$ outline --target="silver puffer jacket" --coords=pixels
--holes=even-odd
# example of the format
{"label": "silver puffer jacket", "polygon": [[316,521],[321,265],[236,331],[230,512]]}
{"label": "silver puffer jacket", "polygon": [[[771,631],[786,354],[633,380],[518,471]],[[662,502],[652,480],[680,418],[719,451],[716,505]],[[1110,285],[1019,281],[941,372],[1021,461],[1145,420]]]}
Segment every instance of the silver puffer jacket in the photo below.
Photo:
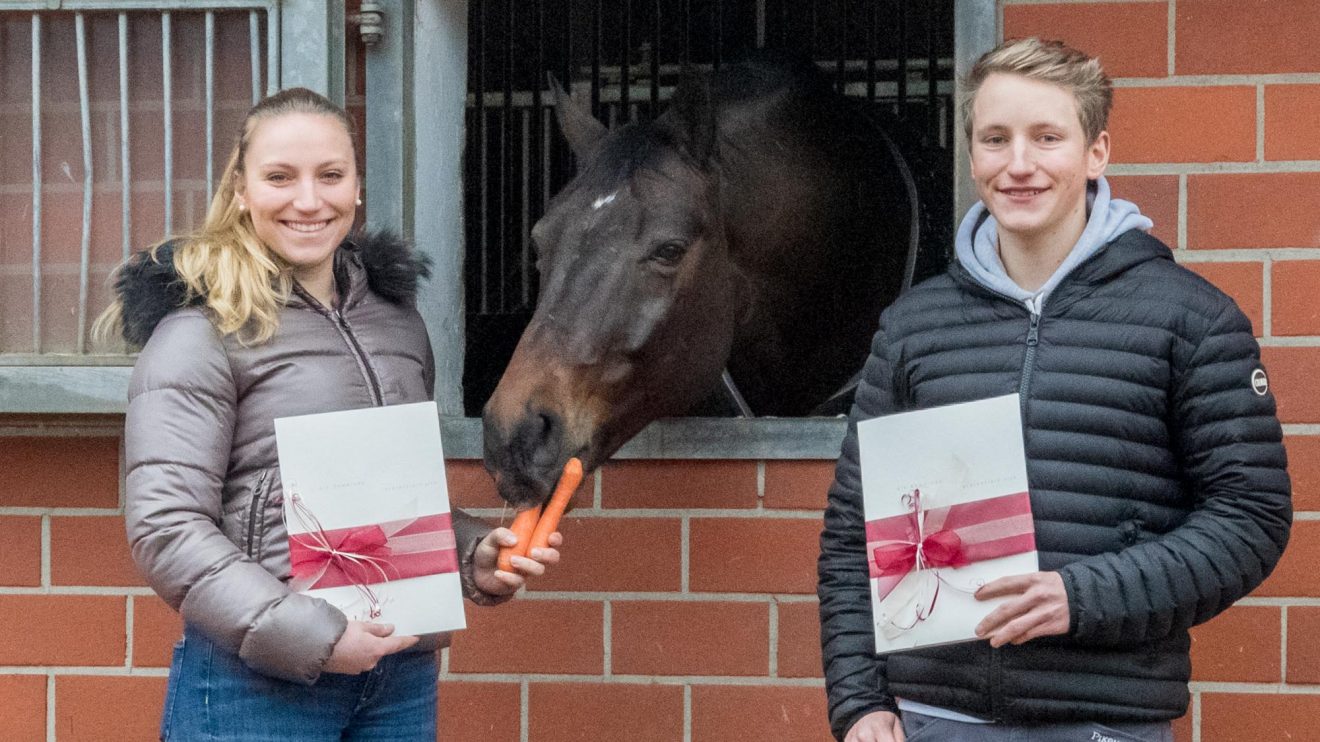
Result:
{"label": "silver puffer jacket", "polygon": [[[343,243],[336,255],[336,281],[341,298],[339,309],[328,310],[298,287],[280,316],[278,333],[267,343],[247,347],[231,336],[221,337],[200,306],[182,306],[187,299],[173,269],[170,246],[161,247],[155,261],[142,252],[121,273],[116,287],[125,304],[125,338],[143,349],[131,377],[126,425],[126,527],[134,561],[153,589],[186,620],[261,674],[307,684],[315,682],[347,624],[344,615],[325,601],[292,592],[286,585],[290,570],[273,420],[280,417],[425,401],[432,397],[434,367],[427,332],[412,302],[416,285],[427,269],[404,245],[386,237],[373,236]],[[453,517],[466,595],[481,604],[499,601],[476,590],[471,578],[471,553],[490,527],[456,510]],[[423,652],[446,644],[448,635],[431,635],[415,646]]]}

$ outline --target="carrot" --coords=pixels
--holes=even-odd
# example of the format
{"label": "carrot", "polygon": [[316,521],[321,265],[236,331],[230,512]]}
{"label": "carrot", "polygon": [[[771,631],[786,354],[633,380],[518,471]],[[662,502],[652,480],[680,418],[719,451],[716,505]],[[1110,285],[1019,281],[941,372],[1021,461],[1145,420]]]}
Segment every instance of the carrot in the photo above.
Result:
{"label": "carrot", "polygon": [[501,547],[498,558],[497,567],[502,570],[514,572],[511,561],[512,556],[527,556],[533,531],[541,515],[541,508],[529,508],[518,513],[515,517],[510,528],[519,539],[514,546]]}
{"label": "carrot", "polygon": [[568,459],[555,490],[550,499],[544,507],[529,544],[529,549],[548,547],[549,536],[556,531],[560,520],[583,478],[583,465],[577,457]]}

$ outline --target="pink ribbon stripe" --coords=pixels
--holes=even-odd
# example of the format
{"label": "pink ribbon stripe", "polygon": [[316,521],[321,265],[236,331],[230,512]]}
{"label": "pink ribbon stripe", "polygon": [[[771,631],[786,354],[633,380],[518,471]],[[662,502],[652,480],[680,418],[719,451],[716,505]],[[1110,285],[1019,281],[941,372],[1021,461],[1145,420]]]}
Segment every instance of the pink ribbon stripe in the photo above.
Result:
{"label": "pink ribbon stripe", "polygon": [[326,531],[320,530],[290,535],[290,558],[292,574],[298,589],[317,589],[353,585],[360,586],[429,575],[458,572],[458,560],[450,513]]}
{"label": "pink ribbon stripe", "polygon": [[919,491],[912,494],[911,512],[867,522],[866,530],[869,577],[879,579],[879,596],[884,599],[907,574],[915,570],[943,567],[961,567],[972,563],[1036,550],[1029,494],[1023,492],[932,509],[922,509]]}

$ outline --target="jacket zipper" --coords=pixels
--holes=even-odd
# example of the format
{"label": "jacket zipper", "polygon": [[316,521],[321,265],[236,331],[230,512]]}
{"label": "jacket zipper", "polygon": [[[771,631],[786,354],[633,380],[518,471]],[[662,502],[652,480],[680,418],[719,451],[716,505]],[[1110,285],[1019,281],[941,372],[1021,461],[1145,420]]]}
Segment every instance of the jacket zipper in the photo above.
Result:
{"label": "jacket zipper", "polygon": [[374,406],[385,406],[380,382],[365,353],[352,330],[351,326],[340,310],[334,310],[333,315],[338,329],[350,348],[362,374],[368,383],[372,397]]}
{"label": "jacket zipper", "polygon": [[299,285],[295,283],[293,290],[313,309],[324,316],[332,322],[348,347],[363,377],[367,382],[374,406],[385,406],[380,381],[346,318],[342,315],[342,309],[329,310]]}
{"label": "jacket zipper", "polygon": [[256,532],[258,519],[263,511],[266,489],[265,484],[269,472],[263,470],[259,476],[254,489],[253,499],[249,515],[248,534],[248,556],[257,560],[257,536]]}
{"label": "jacket zipper", "polygon": [[1019,386],[1020,406],[1021,413],[1024,423],[1026,419],[1027,396],[1029,392],[1031,378],[1034,367],[1034,360],[1039,340],[1039,326],[1041,315],[1033,309],[1030,315],[1030,321],[1026,343],[1026,349]]}

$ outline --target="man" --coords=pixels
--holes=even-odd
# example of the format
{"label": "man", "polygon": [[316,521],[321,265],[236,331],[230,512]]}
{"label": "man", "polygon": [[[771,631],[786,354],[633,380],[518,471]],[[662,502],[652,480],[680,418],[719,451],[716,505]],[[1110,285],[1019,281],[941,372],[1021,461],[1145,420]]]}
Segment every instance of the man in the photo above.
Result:
{"label": "man", "polygon": [[[1184,715],[1188,701],[1190,627],[1214,617],[1259,584],[1274,567],[1286,543],[1291,521],[1290,491],[1279,423],[1250,323],[1230,298],[1173,261],[1171,250],[1144,231],[1152,225],[1133,204],[1112,198],[1102,175],[1109,159],[1111,86],[1098,61],[1062,44],[1029,39],[1005,43],[979,59],[963,84],[972,173],[980,199],[962,222],[950,271],[911,290],[884,312],[857,396],[824,519],[818,583],[824,666],[833,734],[846,742],[997,740],[1172,740],[1171,720]],[[900,411],[1020,393],[1027,469],[1041,572],[994,580],[977,591],[977,599],[1009,598],[975,628],[981,641],[875,656],[856,435],[856,421]]]}

